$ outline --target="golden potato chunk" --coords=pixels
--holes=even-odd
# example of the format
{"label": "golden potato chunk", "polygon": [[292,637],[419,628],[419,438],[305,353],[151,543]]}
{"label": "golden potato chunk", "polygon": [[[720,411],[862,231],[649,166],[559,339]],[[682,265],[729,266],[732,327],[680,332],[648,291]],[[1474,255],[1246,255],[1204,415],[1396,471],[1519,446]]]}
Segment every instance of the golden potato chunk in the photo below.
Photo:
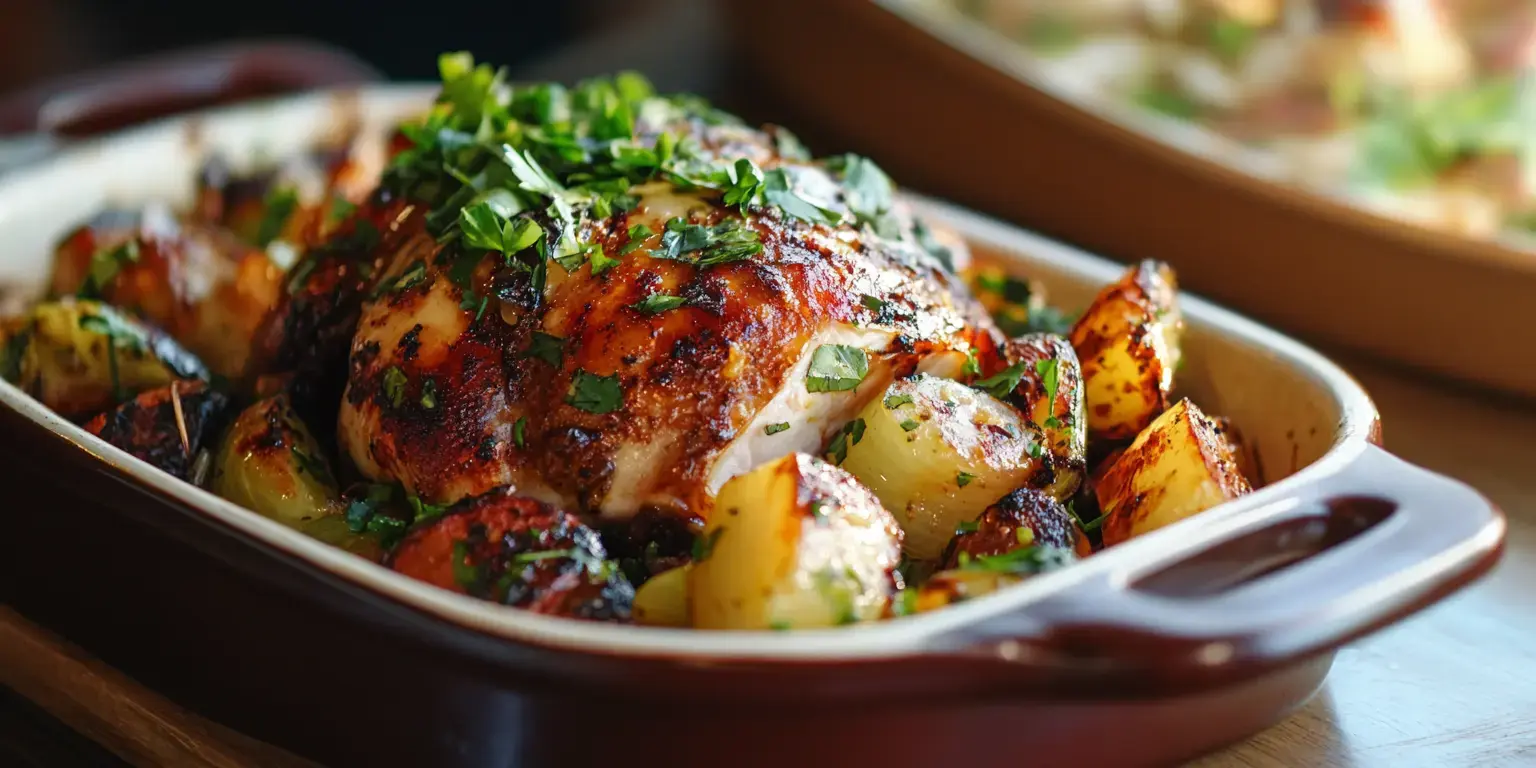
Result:
{"label": "golden potato chunk", "polygon": [[1191,516],[1251,491],[1249,482],[1239,470],[1231,445],[1219,434],[1213,422],[1186,398],[1166,411],[1144,431],[1104,473],[1094,489],[1105,519],[1101,530],[1106,547]]}
{"label": "golden potato chunk", "polygon": [[840,465],[871,490],[894,515],[904,531],[908,556],[920,559],[938,558],[959,523],[972,520],[1001,496],[1034,480],[1045,469],[1045,440],[1038,427],[1027,422],[1013,407],[984,392],[952,380],[926,375],[893,382],[882,397],[871,401],[853,423],[855,430],[847,437],[846,458]]}
{"label": "golden potato chunk", "polygon": [[286,394],[256,402],[244,411],[231,426],[215,459],[210,489],[219,496],[291,527],[305,529],[312,521],[342,513],[341,495],[328,461],[317,442],[292,407]]}
{"label": "golden potato chunk", "polygon": [[684,565],[655,575],[636,590],[632,611],[632,615],[636,623],[653,626],[684,627],[689,626],[689,575],[692,569],[692,565]]}
{"label": "golden potato chunk", "polygon": [[826,627],[878,619],[887,611],[896,583],[893,575],[901,554],[901,530],[876,497],[843,470],[805,454],[791,454],[732,479],[722,487],[704,531],[695,548],[695,560],[688,576],[691,622],[697,628],[745,630]]}
{"label": "golden potato chunk", "polygon": [[1122,280],[1102,290],[1073,327],[1069,338],[1082,364],[1088,427],[1092,439],[1124,440],[1134,437],[1166,409],[1179,357],[1183,320],[1176,301],[1177,287],[1172,269],[1160,262],[1144,261],[1130,270]]}

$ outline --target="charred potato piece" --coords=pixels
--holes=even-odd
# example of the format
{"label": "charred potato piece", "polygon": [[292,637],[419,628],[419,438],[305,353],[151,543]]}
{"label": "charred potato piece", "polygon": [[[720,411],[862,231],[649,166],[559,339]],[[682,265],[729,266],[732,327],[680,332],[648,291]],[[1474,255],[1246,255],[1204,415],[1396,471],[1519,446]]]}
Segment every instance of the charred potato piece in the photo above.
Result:
{"label": "charred potato piece", "polygon": [[85,429],[109,443],[180,479],[190,480],[195,458],[217,432],[228,403],[227,397],[200,381],[173,382],[165,387],[146,391],[114,409],[101,414],[85,425]]}
{"label": "charred potato piece", "polygon": [[35,305],[29,313],[4,323],[4,344],[0,348],[0,375],[64,417],[77,418],[103,411],[145,390],[161,387],[179,379],[204,379],[208,375],[199,360],[163,333],[144,325],[99,302],[67,299]]}
{"label": "charred potato piece", "polygon": [[399,572],[448,590],[540,613],[595,620],[628,620],[635,592],[616,564],[608,560],[597,533],[570,514],[533,499],[512,495],[509,489],[501,489],[455,504],[438,518],[415,527],[390,554],[386,565]]}
{"label": "charred potato piece", "polygon": [[656,626],[683,627],[689,626],[689,602],[688,581],[692,567],[689,563],[654,576],[636,590],[633,608],[633,617],[637,624]]}
{"label": "charred potato piece", "polygon": [[1161,262],[1144,261],[1129,271],[1122,280],[1102,290],[1073,327],[1069,337],[1081,362],[1089,432],[1092,439],[1123,440],[1133,438],[1166,408],[1179,358],[1183,321],[1176,301],[1177,287],[1173,271]]}
{"label": "charred potato piece", "polygon": [[721,489],[695,553],[695,560],[688,578],[692,624],[699,628],[743,630],[824,627],[878,619],[886,612],[895,589],[894,571],[900,559],[901,531],[879,500],[848,473],[805,454],[790,454],[728,481]]}
{"label": "charred potato piece", "polygon": [[960,527],[944,555],[944,568],[960,568],[961,562],[1007,554],[1025,547],[1038,546],[1071,551],[1082,557],[1091,554],[1091,548],[1065,507],[1050,495],[1033,489],[1021,489],[1009,494],[990,507],[976,520]]}
{"label": "charred potato piece", "polygon": [[[920,559],[938,558],[959,523],[975,519],[979,511],[1006,493],[1037,478],[1044,468],[1044,439],[1038,428],[1027,423],[1012,407],[984,392],[948,379],[922,376],[893,382],[882,397],[872,400],[841,437],[847,455],[840,465],[871,490],[894,515],[904,531],[907,555]],[[834,460],[839,451],[834,441]]]}
{"label": "charred potato piece", "polygon": [[1007,399],[1044,432],[1050,478],[1044,490],[1059,501],[1070,498],[1082,484],[1087,462],[1087,426],[1081,367],[1075,351],[1065,338],[1049,334],[1031,334],[1016,338],[1005,345],[1004,356],[1009,366],[1018,366],[1019,381]]}
{"label": "charred potato piece", "polygon": [[101,299],[164,330],[202,359],[213,372],[233,380],[242,380],[253,371],[252,342],[258,328],[277,303],[282,290],[284,266],[262,250],[244,244],[225,231],[201,225],[177,223],[169,214],[152,208],[143,212],[141,226],[125,230],[108,224],[83,227],[66,238],[56,251],[51,284],[51,293]]}
{"label": "charred potato piece", "polygon": [[1232,448],[1217,432],[1214,423],[1186,398],[1172,407],[1149,426],[1104,473],[1095,490],[1105,521],[1101,529],[1106,547],[1178,521],[1249,492],[1250,484],[1238,469]]}
{"label": "charred potato piece", "polygon": [[291,406],[287,396],[280,395],[253,404],[238,416],[229,429],[215,458],[210,489],[219,496],[291,527],[300,528],[323,517],[342,514],[341,494],[327,458],[308,428]]}

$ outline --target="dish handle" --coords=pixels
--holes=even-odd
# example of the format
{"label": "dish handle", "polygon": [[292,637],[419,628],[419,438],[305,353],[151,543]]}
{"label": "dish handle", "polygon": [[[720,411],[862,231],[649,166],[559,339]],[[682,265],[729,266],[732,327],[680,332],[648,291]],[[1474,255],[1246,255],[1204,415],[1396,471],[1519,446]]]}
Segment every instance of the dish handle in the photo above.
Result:
{"label": "dish handle", "polygon": [[1410,464],[1369,443],[1340,470],[1257,509],[1241,524],[1140,561],[1134,573],[1102,571],[1042,600],[949,631],[934,639],[939,652],[1030,671],[1062,694],[1168,694],[1231,684],[1329,651],[1421,609],[1476,579],[1494,565],[1502,549],[1506,521],[1494,504],[1464,484]]}

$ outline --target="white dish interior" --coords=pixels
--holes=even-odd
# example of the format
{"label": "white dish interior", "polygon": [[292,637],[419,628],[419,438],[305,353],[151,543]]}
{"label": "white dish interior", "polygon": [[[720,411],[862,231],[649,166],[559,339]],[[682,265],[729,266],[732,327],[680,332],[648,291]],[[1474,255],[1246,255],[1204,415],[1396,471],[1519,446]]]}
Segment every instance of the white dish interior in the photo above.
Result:
{"label": "white dish interior", "polygon": [[[1179,387],[1210,412],[1230,417],[1262,461],[1266,486],[1246,497],[991,596],[933,613],[844,629],[790,632],[713,632],[600,624],[543,616],[439,590],[315,540],[158,471],[62,419],[8,383],[0,383],[0,403],[53,430],[77,446],[159,492],[198,509],[217,522],[423,612],[502,638],[576,650],[629,655],[661,654],[694,658],[840,659],[894,655],[918,650],[933,634],[998,613],[1020,611],[1031,601],[1089,578],[1127,581],[1157,565],[1172,545],[1191,547],[1258,523],[1274,505],[1295,504],[1291,490],[1338,469],[1364,447],[1377,414],[1365,393],[1344,371],[1297,342],[1198,299],[1185,296],[1183,308],[1189,324]],[[235,169],[250,168],[333,137],[348,123],[378,133],[423,107],[433,90],[426,86],[384,86],[356,92],[318,94],[259,103],[161,122],[70,150],[55,159],[0,178],[0,284],[13,299],[27,299],[43,289],[57,238],[105,207],[154,200],[180,204],[190,199],[199,167],[210,153],[222,154]],[[1118,277],[1123,267],[939,202],[916,199],[920,212],[966,237],[974,250],[1044,282],[1054,304],[1075,313],[1102,285]]]}

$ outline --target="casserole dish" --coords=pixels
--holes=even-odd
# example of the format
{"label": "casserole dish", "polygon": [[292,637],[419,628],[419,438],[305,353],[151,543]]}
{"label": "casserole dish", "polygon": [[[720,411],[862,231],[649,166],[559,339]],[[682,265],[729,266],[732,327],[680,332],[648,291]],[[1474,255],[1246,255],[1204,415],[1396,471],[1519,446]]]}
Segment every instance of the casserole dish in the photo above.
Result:
{"label": "casserole dish", "polygon": [[[1475,491],[1387,455],[1370,399],[1344,372],[1304,346],[1204,302],[1189,299],[1185,387],[1240,426],[1265,487],[1236,501],[997,594],[932,614],[834,631],[723,633],[590,624],[514,611],[442,591],[358,559],[149,468],[51,413],[7,383],[0,390],[4,478],[13,490],[0,555],[0,598],[108,662],[193,709],[255,737],[329,764],[536,765],[613,761],[674,764],[893,763],[1128,765],[1177,762],[1273,723],[1317,689],[1337,647],[1433,603],[1486,571],[1498,559],[1503,517]],[[153,199],[182,204],[207,153],[218,152],[237,169],[319,143],[343,129],[379,133],[428,102],[429,88],[384,87],[305,95],[171,120],[82,146],[0,180],[0,278],[20,295],[42,290],[50,246],[68,228],[107,203]],[[1116,266],[941,203],[916,199],[919,211],[969,240],[978,255],[1037,277],[1067,307],[1080,306],[1119,272]],[[974,738],[1001,729],[1026,736],[1002,740]],[[1115,739],[1089,737],[1112,727]]]}
{"label": "casserole dish", "polygon": [[[753,75],[774,93],[776,101],[798,106],[827,125],[827,140],[869,154],[911,185],[1118,259],[1155,257],[1174,265],[1187,288],[1307,339],[1352,349],[1444,376],[1520,395],[1536,394],[1536,371],[1506,364],[1504,351],[1536,341],[1536,333],[1514,318],[1536,279],[1536,258],[1517,241],[1478,240],[1402,223],[1343,200],[1274,181],[1277,174],[1254,157],[1197,130],[1084,99],[1067,99],[1000,34],[909,0],[790,0],[766,15],[744,1],[724,4],[733,37]],[[791,36],[804,44],[784,47],[777,42]]]}

